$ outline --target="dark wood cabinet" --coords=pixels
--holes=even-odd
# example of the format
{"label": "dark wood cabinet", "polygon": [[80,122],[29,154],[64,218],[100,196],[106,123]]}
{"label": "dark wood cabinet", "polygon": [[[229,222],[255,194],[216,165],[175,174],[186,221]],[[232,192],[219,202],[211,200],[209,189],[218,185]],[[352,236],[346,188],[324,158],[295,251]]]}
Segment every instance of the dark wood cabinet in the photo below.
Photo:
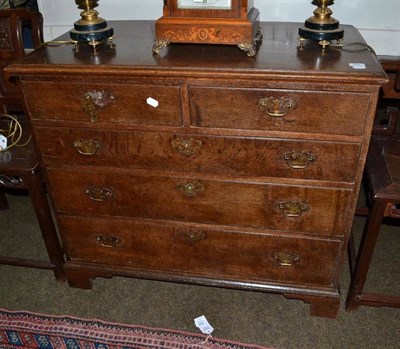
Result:
{"label": "dark wood cabinet", "polygon": [[[145,21],[112,22],[116,34],[115,47],[101,46],[96,52],[82,45],[77,52],[70,46],[44,47],[9,67],[9,72],[18,78],[32,123],[35,141],[43,163],[67,259],[64,267],[70,286],[90,288],[92,278],[118,275],[275,292],[310,302],[312,315],[336,316],[340,301],[338,278],[343,264],[366,155],[380,87],[387,79],[376,58],[366,49],[343,50],[333,47],[323,49],[312,41],[299,48],[296,23],[261,23],[263,38],[255,57],[248,57],[232,46],[171,44],[158,55],[153,55],[154,23]],[[361,35],[352,26],[344,26],[346,42],[363,42]],[[364,63],[365,69],[354,69],[352,63]]]}

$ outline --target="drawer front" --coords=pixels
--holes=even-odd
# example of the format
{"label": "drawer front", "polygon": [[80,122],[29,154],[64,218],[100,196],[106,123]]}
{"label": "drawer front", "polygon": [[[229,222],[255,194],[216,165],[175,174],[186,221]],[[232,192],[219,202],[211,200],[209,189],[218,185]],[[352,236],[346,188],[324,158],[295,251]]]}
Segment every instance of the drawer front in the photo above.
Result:
{"label": "drawer front", "polygon": [[[180,88],[176,86],[119,84],[107,83],[103,84],[89,83],[47,82],[40,82],[24,81],[23,86],[25,95],[32,120],[62,120],[95,123],[118,123],[140,125],[165,125],[180,126],[182,122],[181,109]],[[158,102],[158,106],[152,106],[150,98]]]}
{"label": "drawer front", "polygon": [[95,218],[95,219],[61,216],[59,220],[62,234],[68,257],[72,260],[105,263],[155,271],[169,271],[209,277],[249,280],[256,280],[330,286],[336,270],[340,242],[314,239],[284,237],[228,231],[202,230],[189,227],[185,228],[166,223],[160,224],[149,222],[144,223],[126,219]]}
{"label": "drawer front", "polygon": [[190,107],[192,124],[198,127],[265,130],[352,135],[362,135],[364,131],[364,126],[370,102],[368,93],[348,93],[304,91],[247,89],[196,87],[190,87]]}
{"label": "drawer front", "polygon": [[360,147],[357,143],[336,143],[253,138],[208,137],[195,135],[173,134],[154,132],[120,132],[59,128],[36,127],[35,131],[43,159],[47,165],[64,163],[99,166],[109,166],[169,170],[180,169],[178,171],[210,173],[239,176],[274,177],[298,178],[314,180],[327,180],[347,182],[354,182]]}
{"label": "drawer front", "polygon": [[180,178],[126,174],[117,174],[113,171],[99,170],[65,170],[49,169],[48,173],[57,209],[61,212],[126,216],[228,225],[270,229],[275,229],[323,234],[343,235],[350,190],[326,188],[316,188],[301,186],[290,186],[209,180],[198,178]]}

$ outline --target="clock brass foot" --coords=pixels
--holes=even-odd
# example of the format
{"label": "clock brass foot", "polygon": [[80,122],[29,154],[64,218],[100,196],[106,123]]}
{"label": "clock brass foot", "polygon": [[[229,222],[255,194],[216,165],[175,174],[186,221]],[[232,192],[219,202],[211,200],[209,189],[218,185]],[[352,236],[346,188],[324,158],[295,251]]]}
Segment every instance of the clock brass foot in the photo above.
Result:
{"label": "clock brass foot", "polygon": [[237,45],[239,48],[247,53],[247,56],[251,57],[255,56],[256,52],[256,45],[254,40],[252,43],[241,43]]}
{"label": "clock brass foot", "polygon": [[169,44],[169,41],[165,40],[156,40],[154,44],[152,49],[153,53],[158,54],[159,54],[161,49]]}
{"label": "clock brass foot", "polygon": [[262,37],[261,28],[259,27],[253,40],[251,43],[239,43],[237,46],[242,50],[246,52],[249,57],[251,57],[255,56],[256,52],[256,47],[259,42],[262,41]]}

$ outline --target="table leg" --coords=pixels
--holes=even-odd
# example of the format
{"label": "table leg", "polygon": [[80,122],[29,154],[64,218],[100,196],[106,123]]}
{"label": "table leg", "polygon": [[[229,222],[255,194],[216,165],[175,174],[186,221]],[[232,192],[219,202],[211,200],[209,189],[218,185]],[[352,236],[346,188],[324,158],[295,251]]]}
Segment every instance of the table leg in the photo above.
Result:
{"label": "table leg", "polygon": [[386,205],[385,201],[374,200],[372,207],[369,213],[358,252],[354,270],[351,278],[351,282],[348,293],[346,303],[346,310],[353,311],[357,309],[358,305],[358,297],[362,294],[365,282],[380,229],[384,215]]}

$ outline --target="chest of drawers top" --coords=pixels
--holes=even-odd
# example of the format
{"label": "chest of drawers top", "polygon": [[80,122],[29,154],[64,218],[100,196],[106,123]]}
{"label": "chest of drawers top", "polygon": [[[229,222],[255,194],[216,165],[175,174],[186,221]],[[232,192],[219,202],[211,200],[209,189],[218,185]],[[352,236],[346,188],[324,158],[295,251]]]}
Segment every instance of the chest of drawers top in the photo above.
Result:
{"label": "chest of drawers top", "polygon": [[[59,75],[65,73],[69,75],[82,73],[82,69],[88,74],[101,73],[106,80],[108,75],[115,76],[152,76],[181,78],[188,77],[198,78],[210,76],[214,78],[254,80],[255,79],[292,80],[315,82],[316,80],[324,82],[343,81],[367,82],[380,85],[385,81],[386,77],[377,60],[364,46],[350,46],[346,49],[327,48],[323,51],[317,43],[307,41],[303,48],[299,48],[298,33],[299,23],[275,23],[271,22],[261,23],[263,39],[257,50],[256,57],[248,57],[235,46],[211,45],[189,45],[171,44],[158,55],[152,55],[152,46],[154,42],[154,23],[150,21],[116,21],[110,23],[115,30],[114,47],[101,46],[95,54],[90,47],[81,45],[78,52],[74,52],[72,45],[48,46],[40,49],[9,68],[11,74],[40,74]],[[363,38],[353,26],[344,26],[345,44],[355,42],[364,43]],[[365,63],[365,69],[354,69],[349,63]],[[69,36],[67,32],[60,40],[68,40]]]}

